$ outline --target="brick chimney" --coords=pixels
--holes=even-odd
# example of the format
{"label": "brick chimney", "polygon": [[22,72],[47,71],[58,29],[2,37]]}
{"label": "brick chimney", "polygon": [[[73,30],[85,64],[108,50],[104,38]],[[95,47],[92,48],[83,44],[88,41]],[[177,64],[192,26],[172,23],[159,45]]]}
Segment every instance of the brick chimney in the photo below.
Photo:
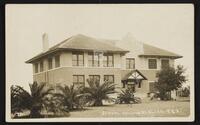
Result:
{"label": "brick chimney", "polygon": [[43,48],[43,52],[46,52],[49,48],[49,44],[47,32],[46,34],[45,32],[42,36],[42,42]]}

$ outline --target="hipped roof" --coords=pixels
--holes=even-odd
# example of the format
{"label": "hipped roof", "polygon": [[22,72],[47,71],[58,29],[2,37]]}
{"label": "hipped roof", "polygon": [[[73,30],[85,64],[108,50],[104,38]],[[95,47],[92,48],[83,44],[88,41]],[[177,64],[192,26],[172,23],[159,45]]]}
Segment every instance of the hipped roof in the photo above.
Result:
{"label": "hipped roof", "polygon": [[57,51],[61,50],[65,50],[76,51],[76,50],[81,51],[101,51],[105,52],[120,53],[126,53],[130,51],[125,50],[110,44],[108,44],[103,41],[98,40],[94,38],[90,37],[80,34],[77,35],[73,36],[61,42],[50,48],[49,49],[48,51],[41,53],[32,58],[27,61],[26,62],[26,63],[30,63],[43,57]]}
{"label": "hipped roof", "polygon": [[183,57],[177,54],[163,49],[153,46],[143,43],[143,54],[138,55],[141,57],[141,56],[146,57],[167,57],[177,59],[177,58],[181,58]]}

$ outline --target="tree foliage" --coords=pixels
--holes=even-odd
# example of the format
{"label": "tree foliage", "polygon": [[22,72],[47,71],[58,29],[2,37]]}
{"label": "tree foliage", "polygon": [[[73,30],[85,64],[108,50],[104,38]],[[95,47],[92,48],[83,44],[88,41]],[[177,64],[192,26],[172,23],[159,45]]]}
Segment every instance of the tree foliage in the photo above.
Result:
{"label": "tree foliage", "polygon": [[57,98],[56,99],[60,101],[63,107],[67,107],[65,108],[64,109],[64,110],[69,109],[67,110],[82,109],[84,105],[84,99],[85,95],[86,94],[82,93],[82,88],[80,87],[76,88],[74,85],[70,86],[65,85],[63,86],[57,86],[58,89],[56,90],[61,91],[56,93],[53,95]]}
{"label": "tree foliage", "polygon": [[156,76],[158,79],[158,80],[155,85],[155,86],[159,93],[159,95],[161,99],[162,100],[163,100],[167,97],[167,93],[169,93],[174,90],[176,90],[182,86],[182,84],[186,82],[187,81],[185,75],[184,76],[185,70],[183,67],[184,66],[178,65],[176,69],[172,67],[166,67],[162,69],[162,70],[158,72]]}
{"label": "tree foliage", "polygon": [[117,103],[122,104],[123,103],[127,104],[134,103],[141,103],[141,99],[137,97],[134,96],[134,92],[128,89],[124,90],[121,90],[121,92],[117,98]]}
{"label": "tree foliage", "polygon": [[45,83],[38,84],[37,82],[32,83],[34,84],[29,84],[30,88],[30,93],[23,89],[22,87],[18,86],[12,86],[11,89],[11,110],[13,113],[18,111],[27,110],[25,109],[30,110],[30,117],[41,117],[41,111],[44,107],[46,104],[47,100],[47,96],[50,95],[53,89],[48,87],[47,88]]}
{"label": "tree foliage", "polygon": [[87,95],[87,101],[88,101],[90,105],[95,106],[102,106],[103,104],[103,100],[111,101],[115,100],[113,98],[109,97],[109,94],[113,94],[116,93],[115,90],[115,85],[114,83],[106,82],[102,83],[104,84],[100,84],[100,82],[96,80],[90,80],[88,79],[87,81],[89,85],[89,87],[85,87],[84,90],[84,91]]}

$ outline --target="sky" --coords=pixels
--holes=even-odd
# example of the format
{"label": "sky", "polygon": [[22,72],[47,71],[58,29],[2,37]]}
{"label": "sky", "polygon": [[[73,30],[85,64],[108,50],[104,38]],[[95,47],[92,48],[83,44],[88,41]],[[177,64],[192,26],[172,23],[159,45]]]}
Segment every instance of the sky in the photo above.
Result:
{"label": "sky", "polygon": [[47,32],[49,39],[49,45],[50,47],[73,35],[82,34],[97,38],[108,39],[122,39],[127,33],[131,33],[137,40],[174,52],[183,56],[183,58],[176,60],[175,65],[181,64],[187,69],[186,74],[189,80],[187,84],[194,84],[194,11],[193,4],[124,4],[115,4],[117,5],[109,4],[92,4],[88,5],[72,4],[34,4],[7,4],[6,7],[6,84],[8,85],[15,84],[23,86],[24,88],[28,88],[28,83],[32,83],[32,64],[27,64],[24,62],[42,51],[42,34]]}

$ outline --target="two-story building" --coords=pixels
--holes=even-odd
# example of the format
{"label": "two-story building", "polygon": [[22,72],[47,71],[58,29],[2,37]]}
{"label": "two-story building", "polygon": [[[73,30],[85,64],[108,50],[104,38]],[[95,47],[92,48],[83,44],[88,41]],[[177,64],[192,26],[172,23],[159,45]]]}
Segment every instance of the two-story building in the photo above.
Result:
{"label": "two-story building", "polygon": [[88,85],[86,81],[88,79],[95,79],[100,81],[102,84],[105,80],[116,84],[116,88],[129,88],[136,92],[139,96],[146,96],[148,92],[152,92],[156,89],[154,87],[154,83],[156,80],[156,74],[162,67],[169,66],[174,66],[174,60],[182,57],[180,55],[137,41],[133,39],[129,35],[121,40],[108,40],[98,39],[79,34],[71,37],[65,40],[50,48],[48,48],[48,39],[46,34],[43,35],[43,52],[30,59],[26,63],[33,63],[33,80],[39,82],[45,82],[49,84],[65,84],[69,85],[73,84],[77,86],[82,85],[86,86]]}

